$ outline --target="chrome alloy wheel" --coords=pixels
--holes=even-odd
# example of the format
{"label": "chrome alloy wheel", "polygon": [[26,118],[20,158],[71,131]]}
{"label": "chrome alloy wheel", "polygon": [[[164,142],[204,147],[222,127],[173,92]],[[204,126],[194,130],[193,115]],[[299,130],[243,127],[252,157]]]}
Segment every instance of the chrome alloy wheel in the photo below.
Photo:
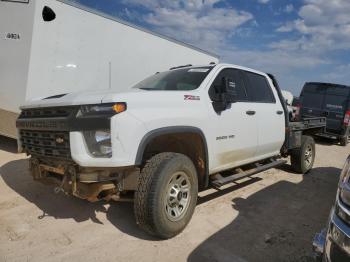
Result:
{"label": "chrome alloy wheel", "polygon": [[188,177],[185,173],[181,171],[182,172],[177,172],[173,174],[168,185],[166,193],[165,202],[165,209],[167,217],[170,221],[176,222],[183,218],[189,206],[191,199],[191,185],[190,181]]}
{"label": "chrome alloy wheel", "polygon": [[313,149],[311,145],[307,145],[307,147],[305,151],[304,159],[305,163],[305,165],[308,169],[311,165],[313,160]]}

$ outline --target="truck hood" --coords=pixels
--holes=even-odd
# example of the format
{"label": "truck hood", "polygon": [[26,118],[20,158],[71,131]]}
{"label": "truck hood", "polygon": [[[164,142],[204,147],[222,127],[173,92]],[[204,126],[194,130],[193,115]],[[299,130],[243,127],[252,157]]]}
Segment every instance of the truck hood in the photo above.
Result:
{"label": "truck hood", "polygon": [[134,106],[135,107],[142,107],[148,104],[156,105],[160,106],[162,104],[170,106],[172,103],[178,104],[178,102],[183,103],[184,100],[201,100],[197,90],[191,91],[154,91],[135,89],[130,89],[130,91],[120,93],[109,90],[103,91],[77,92],[45,98],[40,98],[29,101],[19,108],[23,109],[67,106],[82,105],[121,102],[125,102]]}
{"label": "truck hood", "polygon": [[[74,105],[93,104],[97,104],[104,103],[104,98],[111,96],[115,97],[119,93],[108,90],[103,91],[92,91],[76,92],[49,97],[43,98],[38,98],[31,100],[27,101],[20,109],[32,108],[49,107],[70,106]],[[143,90],[130,90],[130,93],[137,93]]]}

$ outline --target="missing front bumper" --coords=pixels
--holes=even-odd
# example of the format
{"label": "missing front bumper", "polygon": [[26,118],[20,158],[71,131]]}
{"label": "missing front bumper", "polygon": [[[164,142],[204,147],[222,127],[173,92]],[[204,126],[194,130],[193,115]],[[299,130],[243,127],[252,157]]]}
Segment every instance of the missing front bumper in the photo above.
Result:
{"label": "missing front bumper", "polygon": [[53,166],[41,163],[38,159],[34,158],[30,160],[30,165],[31,173],[34,179],[48,185],[54,185],[55,187],[54,191],[57,193],[62,192],[68,195],[72,195],[91,202],[95,202],[101,200],[106,200],[125,201],[121,196],[127,192],[136,190],[138,180],[139,170],[135,168],[121,169],[113,169],[99,170],[91,168],[84,169],[72,164],[58,164],[57,166]]}

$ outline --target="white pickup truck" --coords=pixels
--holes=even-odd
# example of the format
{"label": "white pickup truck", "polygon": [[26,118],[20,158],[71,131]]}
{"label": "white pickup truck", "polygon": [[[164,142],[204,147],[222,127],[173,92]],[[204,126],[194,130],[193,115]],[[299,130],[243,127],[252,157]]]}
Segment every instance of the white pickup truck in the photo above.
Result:
{"label": "white pickup truck", "polygon": [[83,92],[55,96],[30,102],[22,107],[17,123],[20,151],[31,155],[30,164],[32,176],[37,180],[55,182],[57,192],[63,191],[89,201],[134,199],[134,209],[137,222],[144,230],[161,238],[170,238],[181,232],[190,220],[196,205],[198,191],[211,186],[217,188],[237,180],[286,163],[285,157],[291,156],[291,165],[296,172],[305,173],[312,168],[315,156],[315,141],[308,135],[319,131],[325,127],[325,118],[305,119],[301,122],[290,122],[285,102],[274,76],[246,68],[228,64],[203,66],[181,66],[151,76],[123,94],[110,91]]}

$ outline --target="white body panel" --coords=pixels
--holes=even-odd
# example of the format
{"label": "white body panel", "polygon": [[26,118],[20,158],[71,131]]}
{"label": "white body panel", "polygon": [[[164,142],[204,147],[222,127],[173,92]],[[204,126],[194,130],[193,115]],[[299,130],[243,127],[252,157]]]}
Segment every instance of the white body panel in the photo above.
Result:
{"label": "white body panel", "polygon": [[[280,116],[276,112],[283,109],[276,90],[273,89],[273,94],[276,100],[275,104],[255,103],[233,103],[230,108],[219,114],[215,113],[207,91],[220,71],[225,68],[235,68],[256,73],[264,76],[272,87],[274,86],[266,74],[250,69],[231,65],[219,64],[213,68],[197,90],[189,91],[150,91],[133,89],[128,92],[120,93],[112,91],[75,93],[56,99],[33,101],[22,107],[23,109],[30,108],[89,104],[117,102],[126,102],[128,110],[111,118],[112,158],[98,158],[92,157],[86,146],[81,132],[70,132],[70,138],[72,158],[78,165],[86,167],[118,167],[135,165],[138,150],[142,140],[151,131],[166,127],[177,127],[181,126],[194,127],[200,129],[204,135],[207,144],[209,172],[211,174],[278,155],[285,139],[285,120],[284,111]],[[200,100],[185,100],[184,95],[192,95],[200,98]],[[254,110],[258,113],[254,116],[248,116],[245,112],[249,110]],[[221,140],[216,139],[221,136],[229,136],[234,135],[233,139]]]}
{"label": "white body panel", "polygon": [[[207,64],[218,61],[216,56],[187,45],[152,33],[91,11],[81,7],[69,5],[63,1],[43,0],[30,0],[29,4],[0,1],[0,109],[18,113],[20,105],[29,100],[46,97],[59,94],[89,90],[112,90],[116,92],[126,91],[133,85],[146,77],[159,71],[164,71],[174,66],[186,64]],[[53,21],[47,22],[43,21],[42,12],[45,6],[49,7],[55,12],[56,17]],[[21,35],[19,40],[5,39],[6,33],[13,33]],[[2,128],[0,122],[0,134]]]}
{"label": "white body panel", "polygon": [[[210,134],[210,143],[214,144],[214,156],[212,164],[213,168],[211,172],[215,173],[220,171],[229,169],[233,167],[238,166],[252,162],[256,159],[256,154],[258,146],[258,128],[256,116],[248,116],[245,112],[255,108],[249,103],[238,102],[231,105],[231,107],[223,112],[219,115],[217,114],[209,107],[210,120],[206,122],[213,123],[207,127]],[[217,138],[219,136],[223,136],[228,138],[222,140]]]}
{"label": "white body panel", "polygon": [[[277,94],[275,93],[276,100],[276,104],[266,104],[256,103],[256,109],[257,125],[259,126],[258,137],[258,145],[257,156],[260,158],[268,158],[279,154],[280,150],[282,146],[281,141],[284,141],[285,137],[285,116],[283,110],[281,103],[279,102]],[[279,111],[283,112],[281,115],[277,114],[278,110]]]}

